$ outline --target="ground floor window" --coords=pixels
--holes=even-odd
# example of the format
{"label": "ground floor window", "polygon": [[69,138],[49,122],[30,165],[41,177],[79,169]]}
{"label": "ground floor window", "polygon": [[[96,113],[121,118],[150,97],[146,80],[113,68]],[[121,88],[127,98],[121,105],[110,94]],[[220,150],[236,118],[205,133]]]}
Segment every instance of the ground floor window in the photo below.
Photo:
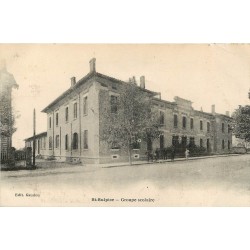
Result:
{"label": "ground floor window", "polygon": [[178,138],[179,140],[179,137],[177,136],[173,136],[172,139],[172,144],[173,146],[177,146],[179,142]]}
{"label": "ground floor window", "polygon": [[84,149],[88,149],[88,130],[84,130],[83,141],[83,147]]}
{"label": "ground floor window", "polygon": [[73,149],[78,149],[78,135],[79,134],[75,133],[73,135],[73,140],[72,145]]}
{"label": "ground floor window", "polygon": [[203,139],[200,139],[200,147],[203,147]]}
{"label": "ground floor window", "polygon": [[190,146],[194,146],[195,144],[195,138],[194,137],[190,137],[190,144],[189,142]]}
{"label": "ground floor window", "polygon": [[59,135],[56,135],[55,142],[55,147],[58,148],[59,146]]}
{"label": "ground floor window", "polygon": [[230,140],[228,140],[228,148],[230,151],[231,145]]}
{"label": "ground floor window", "polygon": [[226,148],[225,147],[225,143],[223,139],[222,141],[222,149]]}
{"label": "ground floor window", "polygon": [[151,137],[148,136],[147,141],[147,151],[151,151],[152,149],[152,142]]}
{"label": "ground floor window", "polygon": [[160,135],[160,149],[163,149],[164,147],[164,135]]}
{"label": "ground floor window", "polygon": [[65,150],[68,150],[68,134],[66,134],[65,137]]}
{"label": "ground floor window", "polygon": [[52,137],[50,135],[49,140],[49,149],[52,149]]}
{"label": "ground floor window", "polygon": [[210,150],[210,141],[211,140],[207,139],[207,150]]}

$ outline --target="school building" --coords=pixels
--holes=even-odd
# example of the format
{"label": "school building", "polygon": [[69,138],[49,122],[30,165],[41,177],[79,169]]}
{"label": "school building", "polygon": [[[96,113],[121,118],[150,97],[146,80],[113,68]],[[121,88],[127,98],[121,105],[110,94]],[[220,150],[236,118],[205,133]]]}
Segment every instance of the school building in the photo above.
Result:
{"label": "school building", "polygon": [[[89,163],[100,163],[118,161],[128,161],[127,153],[121,148],[117,148],[105,147],[101,140],[101,132],[103,109],[103,98],[110,99],[109,105],[113,105],[114,98],[119,96],[122,84],[131,84],[97,72],[96,69],[96,59],[94,58],[89,61],[90,67],[90,72],[77,82],[75,77],[71,77],[70,87],[62,94],[41,111],[47,113],[47,130],[46,132],[36,136],[36,153],[45,157],[54,157],[56,160]],[[232,145],[232,132],[230,128],[231,118],[228,113],[224,114],[220,114],[216,113],[215,106],[211,105],[211,113],[195,110],[192,106],[192,102],[179,97],[175,97],[173,102],[162,100],[159,94],[145,88],[145,76],[141,76],[138,88],[152,96],[153,104],[160,116],[160,129],[162,133],[158,139],[153,141],[151,145],[147,142],[142,141],[140,147],[133,150],[133,156],[134,160],[145,158],[146,151],[150,148],[152,149],[168,147],[178,142],[184,145],[192,143],[205,148],[209,153],[218,154],[230,153]],[[26,139],[26,146],[31,145],[33,137]]]}

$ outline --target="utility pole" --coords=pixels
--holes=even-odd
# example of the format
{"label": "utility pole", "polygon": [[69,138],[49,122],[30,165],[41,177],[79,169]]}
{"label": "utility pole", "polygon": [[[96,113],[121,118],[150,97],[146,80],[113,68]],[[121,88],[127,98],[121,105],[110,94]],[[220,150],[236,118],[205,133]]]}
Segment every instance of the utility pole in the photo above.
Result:
{"label": "utility pole", "polygon": [[33,115],[33,168],[35,168],[35,157],[36,145],[36,141],[35,137],[36,133],[36,112],[34,108]]}

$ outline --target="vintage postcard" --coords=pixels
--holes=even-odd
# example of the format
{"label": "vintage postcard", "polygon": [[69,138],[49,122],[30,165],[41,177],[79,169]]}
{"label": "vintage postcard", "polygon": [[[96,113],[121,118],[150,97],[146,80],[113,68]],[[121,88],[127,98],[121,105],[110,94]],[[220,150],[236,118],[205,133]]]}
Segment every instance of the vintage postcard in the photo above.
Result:
{"label": "vintage postcard", "polygon": [[183,206],[250,206],[250,44],[75,44],[0,44],[0,84],[1,160],[0,206]]}

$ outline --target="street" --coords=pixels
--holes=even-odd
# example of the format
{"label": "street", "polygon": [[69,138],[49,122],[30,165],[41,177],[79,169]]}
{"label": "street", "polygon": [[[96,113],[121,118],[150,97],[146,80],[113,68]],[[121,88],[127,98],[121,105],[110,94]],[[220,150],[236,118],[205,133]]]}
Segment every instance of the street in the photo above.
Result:
{"label": "street", "polygon": [[62,167],[40,168],[36,170],[10,171],[1,171],[1,205],[5,206],[9,205],[14,206],[20,205],[27,206],[250,206],[250,155],[244,155],[171,162],[127,166],[105,167],[91,165],[85,166],[62,164]]}

